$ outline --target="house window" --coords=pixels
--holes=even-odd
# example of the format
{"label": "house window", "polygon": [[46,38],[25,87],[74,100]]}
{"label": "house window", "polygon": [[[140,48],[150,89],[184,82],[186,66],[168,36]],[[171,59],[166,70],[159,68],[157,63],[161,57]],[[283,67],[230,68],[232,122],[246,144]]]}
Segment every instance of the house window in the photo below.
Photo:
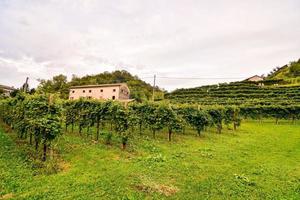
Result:
{"label": "house window", "polygon": [[89,93],[93,92],[91,91],[93,90],[89,90]]}
{"label": "house window", "polygon": [[100,92],[103,92],[103,89],[101,89]]}
{"label": "house window", "polygon": [[83,90],[83,93],[85,93],[85,90]]}
{"label": "house window", "polygon": [[112,99],[115,100],[115,96],[112,96]]}
{"label": "house window", "polygon": [[88,99],[91,99],[93,97],[89,96],[88,95]]}
{"label": "house window", "polygon": [[72,92],[73,93],[75,93],[74,89]]}
{"label": "house window", "polygon": [[113,89],[113,92],[116,92],[116,89]]}

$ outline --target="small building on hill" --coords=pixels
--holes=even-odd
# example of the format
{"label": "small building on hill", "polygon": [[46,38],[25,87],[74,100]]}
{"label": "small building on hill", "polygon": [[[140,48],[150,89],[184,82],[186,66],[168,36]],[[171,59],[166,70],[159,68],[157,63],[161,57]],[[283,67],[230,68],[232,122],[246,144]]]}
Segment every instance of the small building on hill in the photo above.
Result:
{"label": "small building on hill", "polygon": [[0,86],[0,90],[2,90],[3,91],[5,96],[9,96],[11,92],[15,90],[15,88],[9,86],[1,85]]}
{"label": "small building on hill", "polygon": [[245,80],[245,81],[256,82],[262,81],[265,79],[263,77],[256,75],[251,77],[250,77]]}
{"label": "small building on hill", "polygon": [[125,101],[129,101],[130,93],[130,91],[126,83],[117,83],[113,84],[109,84],[91,85],[74,86],[70,88],[69,97],[70,100],[74,100],[82,98],[93,99],[115,100]]}

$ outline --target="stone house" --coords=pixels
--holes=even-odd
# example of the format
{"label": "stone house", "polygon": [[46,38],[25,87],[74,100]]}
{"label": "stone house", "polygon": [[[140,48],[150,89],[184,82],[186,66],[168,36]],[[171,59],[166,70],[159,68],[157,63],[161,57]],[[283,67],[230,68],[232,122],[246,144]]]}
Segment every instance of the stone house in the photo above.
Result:
{"label": "stone house", "polygon": [[124,101],[129,100],[130,95],[130,91],[126,83],[116,83],[114,84],[110,84],[90,85],[74,86],[70,88],[69,97],[70,100],[74,100],[82,98],[93,99],[115,100],[117,100]]}

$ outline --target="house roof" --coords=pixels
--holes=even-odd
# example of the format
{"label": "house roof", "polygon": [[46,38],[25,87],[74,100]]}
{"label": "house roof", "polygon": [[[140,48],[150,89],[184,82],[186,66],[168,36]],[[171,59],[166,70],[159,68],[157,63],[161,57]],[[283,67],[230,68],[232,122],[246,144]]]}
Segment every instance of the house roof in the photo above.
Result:
{"label": "house roof", "polygon": [[126,86],[127,88],[127,84],[125,83],[114,83],[112,84],[106,84],[90,85],[86,85],[74,86],[70,87],[70,89],[83,88],[91,88],[106,87],[121,86]]}
{"label": "house roof", "polygon": [[15,88],[13,87],[2,85],[0,83],[0,87],[1,89],[10,90],[15,90]]}
{"label": "house roof", "polygon": [[253,76],[246,79],[247,80],[257,77],[263,79],[263,77],[256,75]]}

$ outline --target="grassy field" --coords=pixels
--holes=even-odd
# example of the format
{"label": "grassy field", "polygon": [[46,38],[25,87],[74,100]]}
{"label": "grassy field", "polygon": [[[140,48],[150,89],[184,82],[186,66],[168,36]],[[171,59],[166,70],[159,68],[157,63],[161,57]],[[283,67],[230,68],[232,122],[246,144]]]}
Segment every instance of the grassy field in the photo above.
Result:
{"label": "grassy field", "polygon": [[160,133],[156,141],[146,135],[137,137],[130,141],[128,150],[122,151],[115,140],[111,146],[99,144],[72,134],[65,134],[59,140],[56,148],[63,159],[62,166],[62,171],[52,175],[40,174],[38,169],[34,169],[30,160],[16,144],[15,140],[11,133],[5,133],[3,128],[0,132],[0,198],[25,199],[300,199],[300,125],[265,123],[245,122],[237,132],[226,130],[220,136],[209,130],[203,137],[197,137],[191,134],[187,135],[176,134],[173,142],[167,142],[167,133]]}

